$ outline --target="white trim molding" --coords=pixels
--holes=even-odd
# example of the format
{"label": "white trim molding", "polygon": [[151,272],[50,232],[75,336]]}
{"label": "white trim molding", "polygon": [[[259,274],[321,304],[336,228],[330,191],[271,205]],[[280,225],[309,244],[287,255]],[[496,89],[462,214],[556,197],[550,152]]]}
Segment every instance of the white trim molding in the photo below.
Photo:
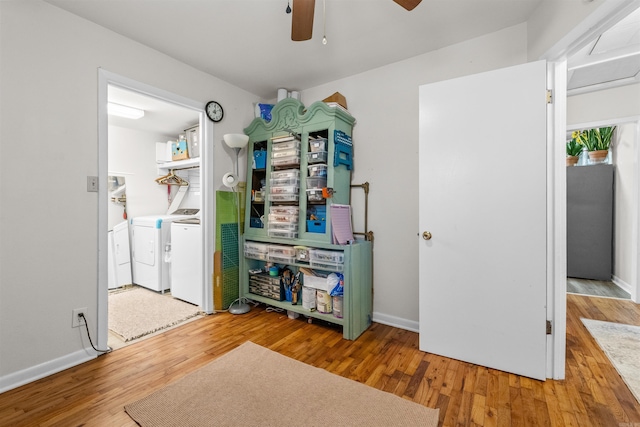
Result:
{"label": "white trim molding", "polygon": [[390,315],[378,312],[374,312],[372,321],[379,323],[390,326],[418,333],[419,331],[419,322]]}
{"label": "white trim molding", "polygon": [[64,356],[43,363],[35,366],[0,377],[0,393],[19,387],[23,385],[43,378],[62,371],[93,359],[97,357],[97,353],[90,348],[86,348]]}

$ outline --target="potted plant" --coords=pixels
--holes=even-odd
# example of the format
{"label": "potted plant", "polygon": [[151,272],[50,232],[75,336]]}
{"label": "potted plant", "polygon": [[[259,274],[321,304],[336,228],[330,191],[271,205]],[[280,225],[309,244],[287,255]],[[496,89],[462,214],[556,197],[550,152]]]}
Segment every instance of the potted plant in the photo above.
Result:
{"label": "potted plant", "polygon": [[571,166],[576,165],[579,159],[579,156],[583,149],[583,146],[580,144],[579,139],[580,132],[575,130],[572,134],[572,139],[566,143],[566,165]]}
{"label": "potted plant", "polygon": [[607,157],[610,146],[613,133],[616,127],[604,127],[591,129],[580,132],[579,137],[580,143],[586,147],[590,158],[594,162],[602,162]]}

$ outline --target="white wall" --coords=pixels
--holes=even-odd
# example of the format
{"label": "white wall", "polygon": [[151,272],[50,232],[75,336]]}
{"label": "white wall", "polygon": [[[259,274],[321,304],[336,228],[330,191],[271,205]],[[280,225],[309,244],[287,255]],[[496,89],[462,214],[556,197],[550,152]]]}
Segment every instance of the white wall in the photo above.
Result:
{"label": "white wall", "polygon": [[528,26],[527,34],[528,44],[528,55],[529,61],[534,61],[539,59],[555,46],[557,42],[567,36],[572,42],[573,40],[571,33],[577,25],[581,23],[607,2],[611,3],[611,0],[597,0],[589,1],[575,0],[569,1],[563,0],[545,1],[541,2],[534,12],[529,18],[527,22]]}
{"label": "white wall", "polygon": [[0,6],[0,76],[0,153],[0,218],[0,391],[87,359],[92,356],[83,350],[89,344],[81,328],[71,328],[71,309],[86,307],[92,336],[96,337],[98,236],[97,193],[86,192],[86,177],[98,175],[97,110],[98,104],[98,67],[202,103],[215,98],[225,107],[225,119],[215,127],[213,141],[205,141],[215,147],[215,180],[219,182],[223,173],[232,169],[232,160],[220,146],[223,133],[240,132],[253,117],[253,102],[259,101],[256,96],[183,64],[178,61],[41,1],[1,1]]}
{"label": "white wall", "polygon": [[630,85],[578,95],[569,96],[567,100],[567,125],[573,125],[582,123],[603,121],[603,120],[629,117],[640,114],[640,83]]}
{"label": "white wall", "polygon": [[[117,126],[109,126],[109,153],[108,162],[110,175],[116,174],[124,176],[126,184],[127,212],[129,219],[139,216],[165,213],[168,207],[167,187],[156,184],[155,179],[159,176],[155,159],[156,153],[156,142],[165,142],[170,139],[176,139],[176,136],[169,136],[156,133],[138,131]],[[111,229],[114,225],[123,221],[122,212],[122,206],[109,202],[109,213],[108,228]]]}
{"label": "white wall", "polygon": [[632,248],[636,241],[632,235],[638,224],[633,223],[638,219],[633,213],[637,210],[638,184],[636,180],[638,167],[637,162],[638,156],[637,151],[638,137],[636,133],[637,123],[619,124],[616,130],[615,143],[612,151],[615,168],[614,219],[614,256],[613,273],[616,280],[633,288],[634,271],[637,267],[636,251]]}
{"label": "white wall", "polygon": [[[369,199],[369,229],[374,232],[374,320],[414,330],[418,329],[418,236],[418,165],[418,86],[425,84],[526,62],[526,25],[522,24],[446,48],[307,90],[302,93],[302,100],[307,106],[338,91],[346,96],[349,110],[357,120],[354,130],[354,164],[353,183],[358,184],[367,181],[371,184]],[[362,231],[364,210],[361,190],[353,190],[354,231]],[[473,132],[462,125],[458,128],[451,132]]]}

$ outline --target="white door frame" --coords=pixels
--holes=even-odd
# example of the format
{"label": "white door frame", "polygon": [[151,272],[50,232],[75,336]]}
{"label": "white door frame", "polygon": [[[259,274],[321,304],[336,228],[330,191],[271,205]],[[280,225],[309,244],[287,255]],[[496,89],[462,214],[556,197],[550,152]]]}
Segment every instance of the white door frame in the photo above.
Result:
{"label": "white door frame", "polygon": [[566,130],[566,60],[605,30],[609,28],[640,6],[640,0],[605,0],[601,6],[554,45],[540,59],[545,59],[550,63],[549,87],[554,90],[554,111],[550,117],[552,137],[548,140],[552,146],[548,146],[548,212],[549,218],[548,243],[548,318],[552,323],[552,334],[548,338],[548,350],[547,377],[555,379],[563,379],[565,375],[566,333],[566,170],[564,145],[553,141],[564,141]]}
{"label": "white door frame", "polygon": [[[213,137],[213,123],[206,119],[204,111],[205,104],[166,91],[99,68],[98,73],[98,238],[98,259],[97,344],[98,348],[107,348],[108,328],[108,300],[107,249],[108,209],[107,198],[108,154],[108,118],[107,114],[108,86],[113,85],[191,109],[198,112],[202,141],[210,141]],[[215,192],[212,184],[214,171],[213,152],[213,145],[204,143],[201,147],[200,159],[201,191],[201,231],[203,235],[203,273],[204,285],[202,310],[207,313],[213,313],[213,268],[215,228]]]}

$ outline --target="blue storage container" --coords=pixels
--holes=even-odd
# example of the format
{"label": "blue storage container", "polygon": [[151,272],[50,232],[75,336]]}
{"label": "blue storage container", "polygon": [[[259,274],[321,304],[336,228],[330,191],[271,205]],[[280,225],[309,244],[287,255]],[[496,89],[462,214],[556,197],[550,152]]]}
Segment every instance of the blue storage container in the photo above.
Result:
{"label": "blue storage container", "polygon": [[259,151],[254,151],[254,169],[264,169],[266,166],[266,158],[267,152],[264,150],[257,150]]}
{"label": "blue storage container", "polygon": [[324,220],[307,220],[307,231],[313,233],[325,233],[326,229],[326,221]]}

